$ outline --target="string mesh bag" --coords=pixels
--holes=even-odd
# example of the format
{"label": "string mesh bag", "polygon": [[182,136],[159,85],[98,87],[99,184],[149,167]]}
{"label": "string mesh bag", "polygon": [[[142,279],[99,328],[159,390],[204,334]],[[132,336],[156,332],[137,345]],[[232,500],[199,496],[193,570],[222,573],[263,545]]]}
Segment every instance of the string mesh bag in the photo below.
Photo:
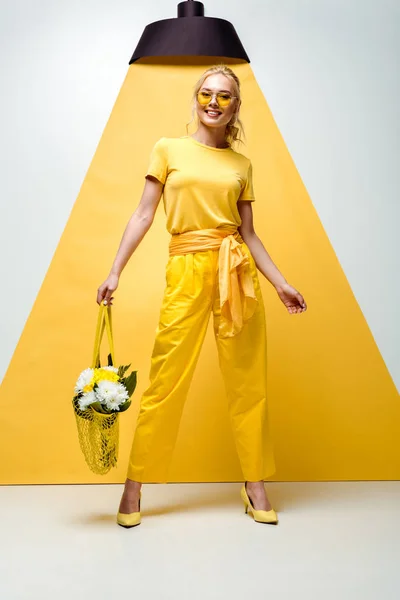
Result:
{"label": "string mesh bag", "polygon": [[[77,427],[80,447],[88,466],[92,472],[104,475],[117,464],[119,447],[119,412],[108,413],[99,402],[82,410],[79,405],[78,397],[74,396],[72,401]],[[106,329],[110,351],[108,358],[108,365],[114,366],[115,362],[111,312],[111,306],[100,303],[96,331],[92,364],[92,369],[100,367],[100,347],[105,328]],[[129,406],[130,402],[124,406],[124,410]]]}

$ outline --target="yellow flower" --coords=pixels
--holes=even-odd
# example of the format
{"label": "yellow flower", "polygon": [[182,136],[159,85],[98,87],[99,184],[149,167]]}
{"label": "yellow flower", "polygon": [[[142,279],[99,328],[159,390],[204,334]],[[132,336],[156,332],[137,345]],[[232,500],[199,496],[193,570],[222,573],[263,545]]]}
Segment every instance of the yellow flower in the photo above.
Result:
{"label": "yellow flower", "polygon": [[92,383],[85,385],[83,388],[83,392],[85,393],[89,392],[93,390],[93,383]]}
{"label": "yellow flower", "polygon": [[118,374],[113,371],[105,369],[100,368],[96,368],[95,370],[94,368],[94,374],[91,383],[94,387],[94,384],[102,380],[114,381],[115,382],[119,381],[119,377]]}

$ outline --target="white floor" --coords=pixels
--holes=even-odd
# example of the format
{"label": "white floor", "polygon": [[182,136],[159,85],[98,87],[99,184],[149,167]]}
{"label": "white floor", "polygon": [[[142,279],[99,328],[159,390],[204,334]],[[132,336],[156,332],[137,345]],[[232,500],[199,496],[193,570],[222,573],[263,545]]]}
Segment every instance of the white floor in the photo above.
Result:
{"label": "white floor", "polygon": [[240,483],[204,484],[145,484],[142,489],[142,522],[138,527],[126,529],[116,525],[115,516],[124,485],[76,485],[0,486],[0,599],[5,600],[24,599],[59,600],[102,599],[163,600],[300,599],[315,600],[398,600],[400,596],[400,481],[380,482],[265,483],[269,497],[280,518],[277,526],[256,523],[244,511],[239,495]]}

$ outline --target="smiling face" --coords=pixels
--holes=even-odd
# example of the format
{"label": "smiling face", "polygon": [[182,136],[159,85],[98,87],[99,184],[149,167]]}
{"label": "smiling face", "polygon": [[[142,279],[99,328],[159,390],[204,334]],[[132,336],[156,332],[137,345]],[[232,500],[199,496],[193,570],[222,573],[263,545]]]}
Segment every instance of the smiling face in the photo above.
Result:
{"label": "smiling face", "polygon": [[[205,101],[207,98],[207,94],[210,94],[210,103],[203,105],[196,98],[196,110],[200,121],[208,127],[222,127],[227,125],[231,120],[233,116],[240,106],[240,99],[233,97],[229,104],[225,99],[236,95],[234,89],[233,82],[227,77],[220,73],[210,74],[204,81],[198,92],[205,92]],[[221,100],[222,106],[219,105],[215,92],[221,92],[222,96]]]}

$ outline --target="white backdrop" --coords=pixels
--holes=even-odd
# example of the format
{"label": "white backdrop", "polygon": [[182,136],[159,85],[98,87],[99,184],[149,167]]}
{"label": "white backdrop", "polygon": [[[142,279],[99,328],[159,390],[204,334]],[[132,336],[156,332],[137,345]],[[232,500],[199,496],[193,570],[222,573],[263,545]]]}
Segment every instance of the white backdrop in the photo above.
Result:
{"label": "white backdrop", "polygon": [[[400,272],[398,230],[400,222],[399,197],[400,150],[399,97],[400,4],[395,0],[230,0],[204,0],[206,16],[222,17],[233,23],[249,56],[258,81],[395,383],[400,388],[399,332]],[[0,376],[4,375],[48,267],[125,76],[132,53],[147,23],[176,16],[177,1],[89,0],[2,0],[0,6],[0,47],[1,57],[0,100],[1,236],[1,317]],[[132,212],[140,199],[132,197]]]}

